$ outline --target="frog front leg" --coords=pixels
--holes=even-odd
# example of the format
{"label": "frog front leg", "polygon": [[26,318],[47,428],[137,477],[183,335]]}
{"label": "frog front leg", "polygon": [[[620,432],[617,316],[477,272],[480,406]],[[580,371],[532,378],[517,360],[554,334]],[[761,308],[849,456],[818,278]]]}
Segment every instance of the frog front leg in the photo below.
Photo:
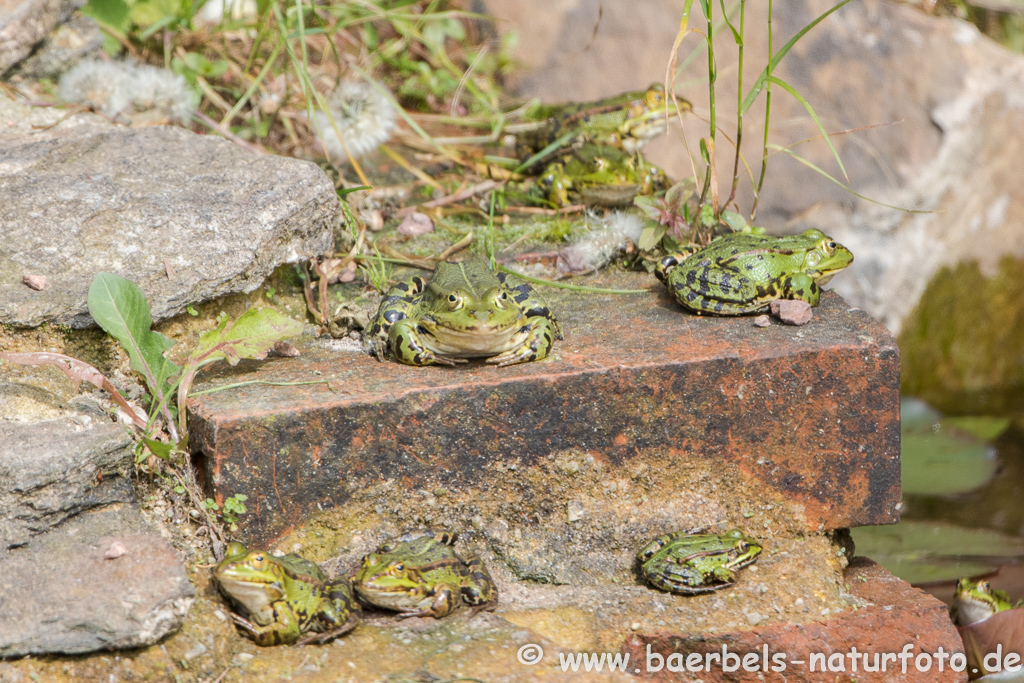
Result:
{"label": "frog front leg", "polygon": [[276,603],[275,608],[275,620],[264,626],[255,624],[235,613],[231,613],[232,621],[246,632],[258,646],[269,646],[294,643],[301,634],[300,624],[293,611],[282,603]]}
{"label": "frog front leg", "polygon": [[455,610],[458,605],[458,594],[449,585],[442,583],[426,596],[430,601],[425,600],[421,602],[419,609],[403,610],[397,618],[402,619],[412,617],[418,617],[431,616],[435,618],[442,618]]}
{"label": "frog front leg", "polygon": [[526,334],[524,342],[517,347],[496,356],[489,358],[484,362],[502,367],[517,363],[543,359],[547,356],[555,340],[562,340],[561,329],[557,320],[529,284],[523,283],[513,286],[508,282],[506,273],[498,271],[497,276],[500,282],[509,286],[509,293],[515,304],[522,308],[526,323],[519,332]]}
{"label": "frog front leg", "polygon": [[782,279],[779,285],[781,292],[781,298],[806,301],[810,306],[817,306],[819,302],[821,289],[819,285],[810,276],[805,273],[795,273]]}
{"label": "frog front leg", "polygon": [[404,318],[391,325],[388,335],[389,339],[389,348],[396,359],[405,364],[420,366],[439,364],[452,366],[469,362],[465,359],[450,357],[438,356],[427,348],[423,341],[423,331],[418,322],[410,318]]}
{"label": "frog front leg", "polygon": [[425,287],[425,282],[422,277],[414,276],[412,278],[398,282],[388,291],[378,310],[377,314],[364,334],[364,350],[370,355],[375,357],[379,360],[383,360],[388,346],[390,328],[398,321],[408,318],[417,304]]}
{"label": "frog front leg", "polygon": [[555,339],[562,339],[557,321],[553,317],[535,316],[520,331],[526,333],[525,341],[519,346],[499,355],[486,359],[485,363],[494,364],[503,367],[513,364],[543,359],[547,356]]}
{"label": "frog front leg", "polygon": [[313,621],[313,627],[316,632],[308,634],[294,644],[303,645],[313,641],[323,644],[352,630],[357,626],[361,618],[362,608],[353,598],[350,580],[345,576],[325,585],[323,596],[323,601]]}

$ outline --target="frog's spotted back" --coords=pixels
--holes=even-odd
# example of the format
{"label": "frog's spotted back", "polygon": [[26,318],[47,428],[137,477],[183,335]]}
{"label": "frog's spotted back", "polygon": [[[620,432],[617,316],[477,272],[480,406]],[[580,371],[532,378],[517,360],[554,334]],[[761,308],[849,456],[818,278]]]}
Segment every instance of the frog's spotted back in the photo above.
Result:
{"label": "frog's spotted back", "polygon": [[769,302],[780,299],[800,299],[813,306],[819,303],[821,289],[835,274],[853,262],[852,253],[819,230],[811,229],[798,236],[773,237],[737,233],[720,237],[696,252],[670,255],[659,263],[656,274],[667,286],[674,298],[687,309],[698,314],[735,315],[766,312]]}

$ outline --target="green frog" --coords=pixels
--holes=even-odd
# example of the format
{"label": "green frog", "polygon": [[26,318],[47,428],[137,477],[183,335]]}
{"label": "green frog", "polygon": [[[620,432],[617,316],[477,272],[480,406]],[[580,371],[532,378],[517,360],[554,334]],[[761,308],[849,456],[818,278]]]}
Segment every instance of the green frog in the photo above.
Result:
{"label": "green frog", "polygon": [[364,334],[364,348],[372,356],[382,359],[387,349],[401,363],[419,366],[437,364],[453,366],[470,358],[487,358],[487,363],[503,366],[542,359],[547,356],[555,340],[562,338],[559,323],[540,296],[526,283],[517,283],[504,272],[494,272],[482,261],[473,260],[459,263],[439,263],[429,280],[417,275],[399,282],[388,291],[376,315]]}
{"label": "green frog", "polygon": [[225,594],[244,611],[244,615],[232,614],[232,620],[260,646],[284,644],[304,644],[315,640],[322,643],[354,628],[360,619],[361,608],[354,599],[350,580],[346,577],[331,581],[318,565],[295,554],[276,557],[263,550],[250,550],[240,543],[231,541],[227,546],[224,558],[215,568],[214,576]]}
{"label": "green frog", "polygon": [[548,201],[557,206],[566,206],[577,201],[590,205],[613,206],[628,206],[637,195],[648,195],[667,187],[667,178],[664,171],[638,157],[632,156],[615,147],[607,145],[588,144],[563,155],[546,167],[539,180],[540,186],[546,190]]}
{"label": "green frog", "polygon": [[637,553],[637,558],[641,564],[641,573],[654,586],[666,591],[679,594],[696,594],[712,592],[733,585],[736,580],[736,571],[753,563],[762,551],[761,543],[747,536],[739,529],[733,529],[721,535],[676,532],[658,536]]}
{"label": "green frog", "polygon": [[853,255],[849,250],[817,229],[810,229],[800,235],[780,237],[735,233],[717,238],[704,248],[689,254],[683,253],[667,256],[657,265],[656,274],[680,304],[698,314],[733,315],[766,312],[770,302],[779,299],[800,299],[813,306],[818,304],[822,287],[838,272],[853,263]]}
{"label": "green frog", "polygon": [[[591,142],[619,147],[634,155],[649,141],[667,130],[667,107],[664,87],[656,82],[643,91],[634,91],[592,102],[542,106],[535,108],[527,117],[541,124],[536,129],[518,134],[519,156],[523,157],[538,152],[562,138],[566,138],[559,147],[577,146]],[[680,106],[688,110],[691,104],[681,99]]]}
{"label": "green frog", "polygon": [[473,607],[472,614],[485,610],[492,610],[497,606],[498,596],[493,581],[479,558],[474,556],[463,559],[452,549],[457,534],[431,529],[417,529],[381,545],[376,551],[365,556],[362,567],[353,578],[356,592],[364,602],[400,612],[400,618],[419,616],[443,617],[454,611],[463,603]]}
{"label": "green frog", "polygon": [[972,581],[967,578],[963,578],[958,581],[950,611],[950,616],[955,624],[963,626],[986,619],[1000,612],[1024,606],[1024,601],[1020,601],[1015,604],[1011,602],[1008,596],[1004,591],[993,589],[987,581]]}

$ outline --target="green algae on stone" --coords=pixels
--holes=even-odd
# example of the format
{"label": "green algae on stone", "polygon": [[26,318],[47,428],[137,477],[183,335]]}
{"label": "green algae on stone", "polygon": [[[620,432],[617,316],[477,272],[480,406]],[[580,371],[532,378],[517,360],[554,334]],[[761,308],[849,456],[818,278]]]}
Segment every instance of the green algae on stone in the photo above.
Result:
{"label": "green algae on stone", "polygon": [[943,412],[959,414],[1003,414],[1024,410],[1024,358],[1019,351],[1024,348],[1024,281],[1019,277],[1024,261],[1006,257],[993,277],[986,277],[975,262],[961,264],[954,268],[943,268],[933,278],[914,311],[905,321],[898,340],[902,355],[901,381],[903,392],[923,399]]}

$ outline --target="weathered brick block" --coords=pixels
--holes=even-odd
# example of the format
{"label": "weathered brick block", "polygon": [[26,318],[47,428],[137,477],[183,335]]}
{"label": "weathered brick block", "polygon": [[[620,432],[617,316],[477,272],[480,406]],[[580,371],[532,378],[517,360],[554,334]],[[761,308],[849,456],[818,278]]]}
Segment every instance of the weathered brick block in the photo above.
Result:
{"label": "weathered brick block", "polygon": [[[790,683],[828,681],[869,681],[881,683],[941,683],[967,680],[966,661],[951,662],[954,653],[963,658],[964,646],[948,617],[946,604],[906,583],[866,558],[856,558],[844,574],[852,596],[866,603],[864,607],[806,624],[776,624],[744,631],[695,636],[684,631],[638,632],[626,638],[623,648],[640,670],[636,672],[642,680],[675,681]],[[723,648],[740,658],[729,662],[730,670],[723,671],[721,658],[708,660],[707,653],[723,654]],[[689,655],[697,655],[689,671],[680,671]],[[749,662],[751,670],[743,668],[742,657],[755,654]],[[647,667],[649,652],[666,659],[651,656],[651,668]],[[952,670],[950,662],[962,670]],[[907,656],[899,657],[906,647]]]}
{"label": "weathered brick block", "polygon": [[[611,284],[650,288],[649,293],[624,296],[544,292],[566,331],[547,360],[499,369],[476,362],[460,368],[418,368],[377,361],[357,351],[332,349],[330,342],[309,341],[300,358],[247,362],[203,376],[201,388],[246,380],[328,382],[304,386],[246,386],[190,400],[191,443],[207,483],[218,501],[239,492],[250,496],[243,534],[251,540],[270,540],[319,510],[342,506],[354,515],[374,509],[395,515],[397,522],[429,521],[437,499],[448,505],[441,521],[480,525],[501,516],[514,534],[562,525],[567,544],[581,531],[609,534],[627,545],[654,531],[730,520],[787,529],[794,532],[896,522],[900,501],[899,424],[899,355],[894,339],[882,325],[828,292],[808,326],[755,328],[750,318],[704,318],[685,314],[649,276],[629,275]],[[445,491],[434,501],[422,500],[437,488]]]}

